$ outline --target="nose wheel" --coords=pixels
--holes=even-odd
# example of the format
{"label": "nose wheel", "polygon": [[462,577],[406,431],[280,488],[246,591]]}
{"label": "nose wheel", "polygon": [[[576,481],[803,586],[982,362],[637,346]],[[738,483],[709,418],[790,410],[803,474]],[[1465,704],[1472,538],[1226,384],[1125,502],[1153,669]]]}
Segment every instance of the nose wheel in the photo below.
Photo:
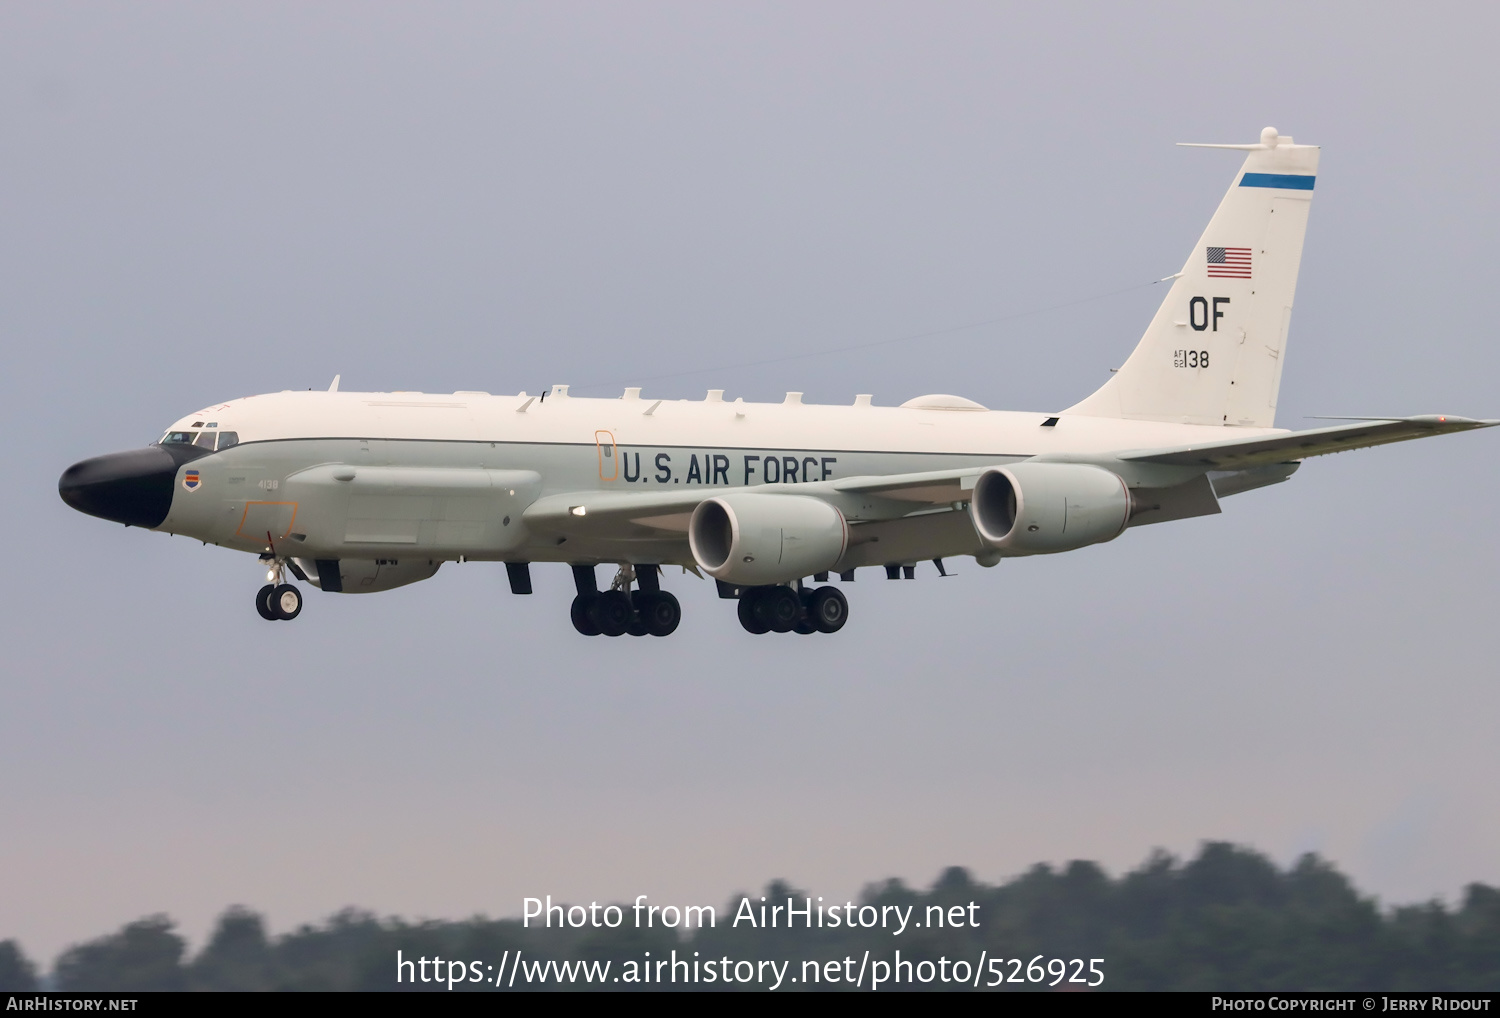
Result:
{"label": "nose wheel", "polygon": [[271,598],[271,605],[278,620],[288,621],[298,617],[302,608],[302,597],[299,590],[295,586],[283,583],[274,588]]}
{"label": "nose wheel", "polygon": [[269,553],[262,556],[262,561],[268,563],[267,583],[259,589],[256,595],[256,608],[259,615],[269,621],[288,621],[297,617],[301,612],[303,600],[300,591],[294,586],[283,581],[283,564]]}
{"label": "nose wheel", "polygon": [[271,599],[277,585],[268,583],[257,592],[256,599],[256,608],[261,617],[269,621],[276,621],[277,617],[272,606]]}
{"label": "nose wheel", "polygon": [[300,591],[292,584],[282,583],[280,584],[267,584],[258,591],[256,597],[256,608],[261,617],[269,621],[288,621],[297,617],[302,609],[303,601]]}

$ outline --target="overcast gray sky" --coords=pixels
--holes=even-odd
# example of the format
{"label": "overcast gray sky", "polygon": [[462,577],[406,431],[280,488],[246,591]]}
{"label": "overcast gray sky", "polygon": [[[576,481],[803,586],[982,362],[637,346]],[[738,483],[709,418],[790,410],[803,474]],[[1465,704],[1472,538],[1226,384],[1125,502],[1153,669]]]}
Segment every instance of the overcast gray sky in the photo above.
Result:
{"label": "overcast gray sky", "polygon": [[[261,574],[253,558],[83,517],[57,499],[56,476],[78,458],[149,443],[178,415],[227,397],[304,387],[518,391],[567,381],[586,394],[779,396],[790,388],[827,403],[952,391],[1004,409],[1057,410],[1096,388],[1132,349],[1162,293],[1150,287],[1049,311],[1176,272],[1239,164],[1237,154],[1173,148],[1174,141],[1253,142],[1264,125],[1324,147],[1277,424],[1305,428],[1307,414],[1500,413],[1495,338],[1497,11],[1494,5],[522,4],[8,3],[0,7],[0,349],[9,580],[0,590],[0,930],[39,958],[149,912],[169,911],[195,939],[233,901],[266,911],[278,931],[350,904],[417,918],[518,913],[522,895],[713,904],[779,876],[829,896],[893,874],[924,885],[947,863],[997,881],[1038,860],[1096,859],[1118,873],[1158,846],[1188,854],[1202,838],[1235,839],[1285,860],[1315,848],[1388,902],[1454,895],[1469,880],[1500,883],[1495,433],[1469,434],[1312,461],[1287,485],[1229,499],[1223,516],[1141,529],[1103,547],[900,583],[860,575],[850,625],[836,638],[748,637],[708,583],[670,575],[686,619],[670,640],[584,640],[569,627],[567,570],[538,568],[536,597],[512,598],[498,565],[447,565],[432,581],[376,596],[311,595],[297,624],[266,626],[251,607]],[[1030,312],[1027,317],[852,354],[783,358]]]}

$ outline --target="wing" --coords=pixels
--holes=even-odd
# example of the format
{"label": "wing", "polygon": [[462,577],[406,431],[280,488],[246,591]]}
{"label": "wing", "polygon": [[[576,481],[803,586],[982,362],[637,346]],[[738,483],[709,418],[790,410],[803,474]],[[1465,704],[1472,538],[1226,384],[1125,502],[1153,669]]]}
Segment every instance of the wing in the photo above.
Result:
{"label": "wing", "polygon": [[[1190,446],[1067,457],[1072,462],[1091,462],[1119,472],[1124,462],[1187,468],[1181,479],[1159,489],[1142,487],[1142,494],[1153,491],[1172,502],[1175,509],[1162,505],[1158,514],[1140,522],[1156,522],[1219,511],[1216,504],[1191,475],[1212,470],[1240,471],[1319,455],[1492,426],[1500,421],[1435,415],[1367,421],[1331,427]],[[523,516],[535,532],[565,536],[653,539],[686,534],[693,509],[704,499],[750,488],[692,488],[673,492],[585,491],[546,496],[530,504]],[[838,507],[852,523],[891,520],[969,500],[977,478],[986,470],[1010,461],[904,474],[860,476],[824,482],[756,485],[752,490],[762,493],[784,493],[820,498]]]}
{"label": "wing", "polygon": [[1268,436],[1165,449],[1128,451],[1117,455],[1123,461],[1220,470],[1242,470],[1315,456],[1498,425],[1500,421],[1437,415],[1390,418]]}
{"label": "wing", "polygon": [[824,482],[755,485],[751,488],[693,488],[674,492],[583,491],[545,496],[526,508],[523,519],[534,532],[564,536],[593,536],[613,538],[659,538],[669,534],[686,535],[692,511],[706,498],[750,490],[760,493],[782,493],[818,498],[837,506],[850,521],[889,520],[967,499],[977,478],[988,466],[889,475],[863,476]]}

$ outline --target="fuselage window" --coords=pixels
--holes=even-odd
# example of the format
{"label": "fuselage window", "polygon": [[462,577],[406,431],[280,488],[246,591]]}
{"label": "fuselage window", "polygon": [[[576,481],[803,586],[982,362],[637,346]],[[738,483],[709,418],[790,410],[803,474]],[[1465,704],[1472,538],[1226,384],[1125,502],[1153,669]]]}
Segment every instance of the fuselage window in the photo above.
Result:
{"label": "fuselage window", "polygon": [[237,432],[228,431],[219,432],[218,445],[218,450],[225,450],[239,443]]}

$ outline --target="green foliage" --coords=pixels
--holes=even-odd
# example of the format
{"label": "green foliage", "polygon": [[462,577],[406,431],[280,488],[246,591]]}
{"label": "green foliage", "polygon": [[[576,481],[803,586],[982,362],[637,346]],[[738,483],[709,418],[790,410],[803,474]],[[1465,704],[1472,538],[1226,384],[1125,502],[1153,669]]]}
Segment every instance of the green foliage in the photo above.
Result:
{"label": "green foliage", "polygon": [[277,985],[277,969],[271,945],[266,936],[262,917],[241,906],[233,906],[221,916],[214,932],[204,949],[189,967],[188,985],[193,988],[232,990],[255,990],[268,989]]}
{"label": "green foliage", "polygon": [[133,991],[184,989],[186,982],[186,973],[182,964],[185,948],[185,941],[173,932],[174,923],[166,915],[155,915],[128,924],[119,932],[69,949],[57,961],[55,975],[57,989],[67,991],[94,990]]}
{"label": "green foliage", "polygon": [[[1261,854],[1226,843],[1204,843],[1196,858],[1184,863],[1160,852],[1116,880],[1092,862],[1076,861],[1059,870],[1042,864],[999,886],[981,885],[964,868],[948,868],[925,893],[894,880],[868,885],[854,905],[912,907],[913,925],[898,937],[875,927],[731,927],[743,896],[758,910],[763,895],[735,896],[720,912],[714,929],[635,929],[628,904],[618,929],[527,929],[516,919],[410,923],[350,910],[274,939],[267,937],[262,917],[238,905],[223,913],[202,952],[185,961],[183,942],[165,916],[142,918],[114,934],[71,948],[58,959],[53,974],[58,989],[449,990],[442,977],[396,983],[396,957],[499,965],[518,950],[531,959],[610,961],[615,973],[625,961],[682,957],[790,960],[795,975],[804,959],[822,962],[864,955],[889,959],[897,948],[908,961],[1001,958],[1103,958],[1107,990],[1500,990],[1500,890],[1474,883],[1455,911],[1435,902],[1383,911],[1326,861],[1307,854],[1283,872]],[[0,943],[0,989],[32,989],[37,974],[13,941]],[[767,907],[793,898],[799,910],[808,894],[778,880],[762,891]],[[979,926],[925,920],[968,914],[969,903],[977,903]],[[453,985],[455,991],[487,988],[466,982]]]}
{"label": "green foliage", "polygon": [[23,954],[18,943],[13,940],[0,941],[0,991],[30,991],[38,988],[37,972],[34,966]]}

